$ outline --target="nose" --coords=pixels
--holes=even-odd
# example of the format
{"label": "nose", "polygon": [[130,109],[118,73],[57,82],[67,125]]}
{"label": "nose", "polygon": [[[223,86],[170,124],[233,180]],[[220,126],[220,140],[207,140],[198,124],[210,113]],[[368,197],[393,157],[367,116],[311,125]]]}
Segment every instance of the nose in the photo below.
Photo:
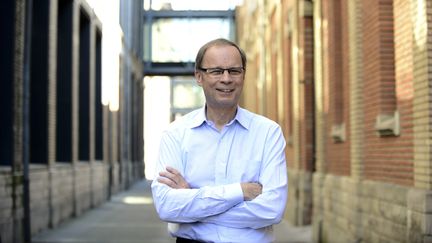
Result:
{"label": "nose", "polygon": [[223,71],[221,78],[223,80],[230,80],[231,76],[230,78],[230,74],[228,70],[226,69],[224,70]]}

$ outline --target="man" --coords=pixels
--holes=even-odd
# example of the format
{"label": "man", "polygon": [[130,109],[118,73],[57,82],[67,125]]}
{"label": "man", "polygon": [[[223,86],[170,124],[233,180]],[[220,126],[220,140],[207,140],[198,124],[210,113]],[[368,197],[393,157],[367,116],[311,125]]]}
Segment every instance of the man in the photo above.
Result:
{"label": "man", "polygon": [[151,183],[155,207],[161,219],[170,222],[168,226],[170,233],[177,238],[177,242],[255,242],[264,243],[273,241],[272,225],[281,222],[287,198],[287,181],[286,164],[284,152],[285,142],[280,126],[265,117],[249,112],[238,105],[244,82],[246,66],[246,54],[234,43],[224,39],[216,39],[204,45],[197,54],[195,66],[195,78],[204,91],[206,102],[205,107],[192,112],[172,123],[162,136],[157,167],[160,176]]}

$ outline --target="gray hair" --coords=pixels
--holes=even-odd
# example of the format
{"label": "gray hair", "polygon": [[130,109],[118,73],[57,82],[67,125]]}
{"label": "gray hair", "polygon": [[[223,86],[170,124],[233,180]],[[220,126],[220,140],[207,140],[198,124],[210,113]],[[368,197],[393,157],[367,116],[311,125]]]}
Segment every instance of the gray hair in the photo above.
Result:
{"label": "gray hair", "polygon": [[204,56],[206,52],[210,47],[217,46],[233,46],[238,50],[241,57],[243,68],[246,69],[246,66],[247,60],[245,52],[235,43],[229,40],[223,38],[219,38],[211,41],[203,45],[199,50],[196,57],[195,64],[195,69],[197,69],[201,67]]}

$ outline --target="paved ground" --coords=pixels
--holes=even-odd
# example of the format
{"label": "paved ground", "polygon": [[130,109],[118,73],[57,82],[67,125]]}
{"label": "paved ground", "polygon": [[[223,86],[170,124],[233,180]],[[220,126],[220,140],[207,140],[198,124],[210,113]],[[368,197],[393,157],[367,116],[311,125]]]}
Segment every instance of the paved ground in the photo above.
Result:
{"label": "paved ground", "polygon": [[[160,221],[156,213],[152,204],[152,200],[148,181],[143,180],[135,185],[129,190],[118,194],[112,197],[112,199],[99,207],[88,211],[82,215],[63,224],[53,230],[47,230],[33,237],[32,242],[35,243],[170,243],[175,242],[175,239],[169,236],[166,229],[166,223]],[[287,222],[283,222],[275,227],[276,237],[276,243],[307,243],[311,242],[311,229],[309,226],[305,227],[292,227]]]}

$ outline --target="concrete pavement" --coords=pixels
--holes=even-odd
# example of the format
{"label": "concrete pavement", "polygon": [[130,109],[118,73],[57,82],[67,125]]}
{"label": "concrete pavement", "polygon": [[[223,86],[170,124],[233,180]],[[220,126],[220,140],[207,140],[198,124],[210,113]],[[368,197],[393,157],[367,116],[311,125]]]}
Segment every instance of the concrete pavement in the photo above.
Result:
{"label": "concrete pavement", "polygon": [[[151,194],[149,186],[149,181],[144,180],[134,185],[131,189],[113,196],[111,200],[96,208],[88,211],[78,217],[65,222],[55,229],[45,231],[33,237],[32,242],[35,243],[172,243],[176,240],[168,235],[166,224],[159,219],[153,206]],[[311,242],[311,230],[310,226],[302,227],[292,227],[289,223],[285,221],[275,227],[276,239],[276,243],[307,243]]]}

